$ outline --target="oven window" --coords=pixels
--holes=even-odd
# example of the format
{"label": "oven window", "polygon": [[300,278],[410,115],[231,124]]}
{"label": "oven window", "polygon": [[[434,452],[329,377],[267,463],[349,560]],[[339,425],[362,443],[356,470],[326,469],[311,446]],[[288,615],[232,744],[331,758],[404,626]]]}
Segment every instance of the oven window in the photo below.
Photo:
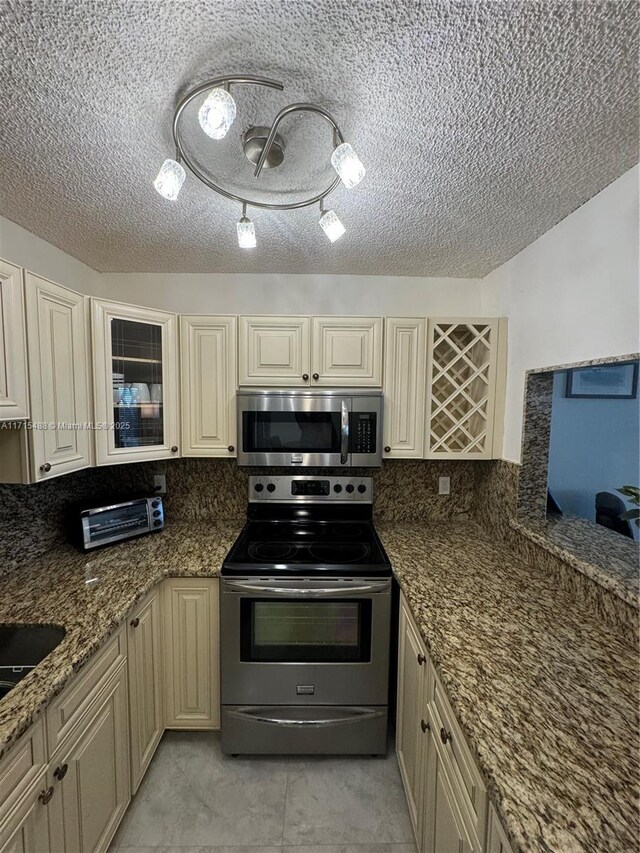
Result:
{"label": "oven window", "polygon": [[244,411],[243,416],[243,452],[297,452],[340,453],[340,415],[336,412],[266,412]]}
{"label": "oven window", "polygon": [[366,662],[371,660],[371,601],[367,599],[361,600],[330,600],[314,601],[241,599],[241,660],[249,662],[296,662],[307,663]]}

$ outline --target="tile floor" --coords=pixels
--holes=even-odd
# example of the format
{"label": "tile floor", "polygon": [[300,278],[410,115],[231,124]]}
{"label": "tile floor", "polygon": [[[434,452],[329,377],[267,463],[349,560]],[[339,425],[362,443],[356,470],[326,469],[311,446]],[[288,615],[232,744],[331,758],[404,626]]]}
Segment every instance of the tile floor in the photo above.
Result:
{"label": "tile floor", "polygon": [[386,758],[280,757],[233,758],[222,755],[218,733],[192,732],[167,732],[110,848],[110,853],[287,853],[415,853],[411,827],[395,755],[391,748]]}

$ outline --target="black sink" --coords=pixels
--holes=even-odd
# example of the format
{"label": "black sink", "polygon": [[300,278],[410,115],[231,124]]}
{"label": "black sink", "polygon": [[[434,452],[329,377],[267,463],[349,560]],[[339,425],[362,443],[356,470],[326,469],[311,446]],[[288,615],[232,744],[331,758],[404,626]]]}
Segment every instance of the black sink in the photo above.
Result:
{"label": "black sink", "polygon": [[63,640],[65,633],[64,629],[57,626],[43,625],[0,625],[0,700]]}

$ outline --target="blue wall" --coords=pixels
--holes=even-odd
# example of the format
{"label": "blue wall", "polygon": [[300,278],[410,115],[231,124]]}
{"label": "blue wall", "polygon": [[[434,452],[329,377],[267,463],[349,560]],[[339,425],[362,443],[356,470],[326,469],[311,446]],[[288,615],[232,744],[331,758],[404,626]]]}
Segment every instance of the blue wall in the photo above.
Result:
{"label": "blue wall", "polygon": [[[557,371],[554,377],[551,432],[549,459],[549,488],[564,512],[595,521],[595,493],[606,490],[617,495],[616,488],[625,485],[640,485],[640,403],[638,399],[597,399],[565,397],[566,371]],[[638,538],[638,529],[632,521],[633,534]]]}

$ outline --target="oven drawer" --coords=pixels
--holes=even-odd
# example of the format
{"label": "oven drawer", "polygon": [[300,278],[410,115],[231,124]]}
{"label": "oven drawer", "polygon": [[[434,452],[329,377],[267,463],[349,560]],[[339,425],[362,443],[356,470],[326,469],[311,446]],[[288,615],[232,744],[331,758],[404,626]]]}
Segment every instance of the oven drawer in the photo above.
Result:
{"label": "oven drawer", "polygon": [[385,754],[387,746],[387,706],[252,706],[230,705],[222,707],[222,751],[226,754]]}

